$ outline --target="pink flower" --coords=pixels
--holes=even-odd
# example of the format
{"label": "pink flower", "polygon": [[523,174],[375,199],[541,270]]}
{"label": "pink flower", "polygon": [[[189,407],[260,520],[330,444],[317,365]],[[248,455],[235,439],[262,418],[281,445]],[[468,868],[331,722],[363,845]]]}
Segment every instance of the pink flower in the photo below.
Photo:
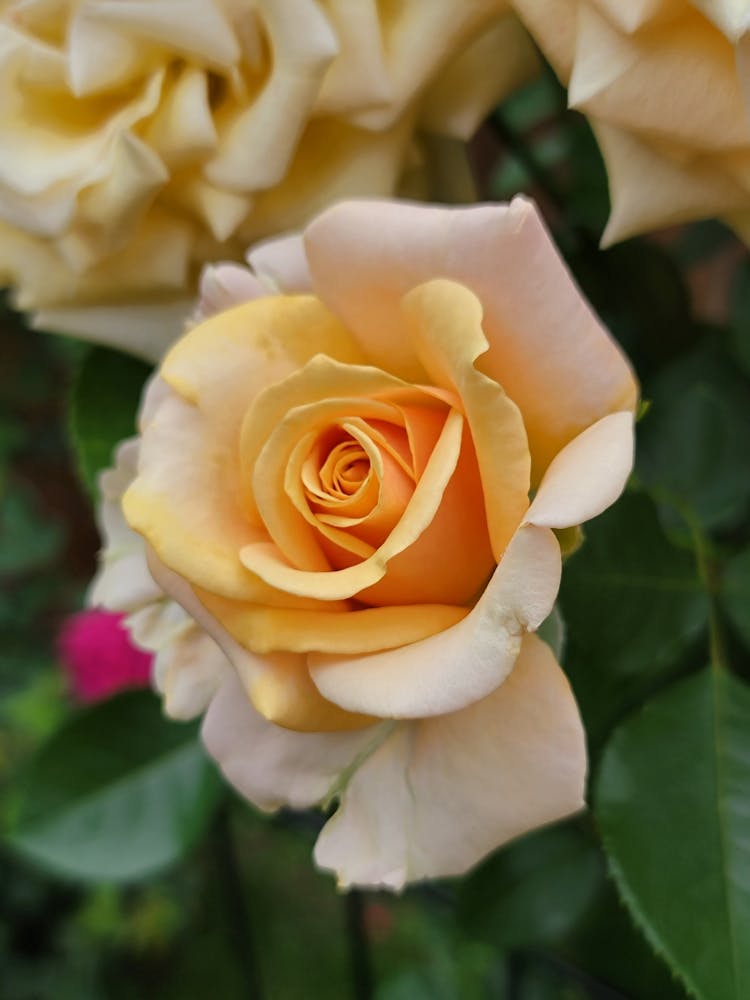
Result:
{"label": "pink flower", "polygon": [[103,700],[124,689],[150,686],[152,655],[134,646],[122,621],[125,616],[100,609],[91,609],[76,614],[67,619],[63,625],[57,640],[58,652],[67,676],[73,697],[81,703],[93,703]]}

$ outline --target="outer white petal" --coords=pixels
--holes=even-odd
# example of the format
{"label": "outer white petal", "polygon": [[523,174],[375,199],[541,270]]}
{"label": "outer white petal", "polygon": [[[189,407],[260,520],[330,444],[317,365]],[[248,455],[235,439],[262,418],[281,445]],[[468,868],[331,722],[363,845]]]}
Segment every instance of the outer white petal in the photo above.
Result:
{"label": "outer white petal", "polygon": [[294,234],[263,241],[251,248],[246,255],[247,262],[259,279],[267,284],[272,291],[286,293],[305,293],[313,291],[302,235]]}
{"label": "outer white petal", "polygon": [[156,651],[154,663],[154,684],[164,698],[164,712],[172,718],[185,720],[191,719],[204,712],[224,680],[232,673],[232,668],[223,652],[209,636],[185,615],[186,621],[180,633]]}
{"label": "outer white petal", "polygon": [[[88,594],[88,604],[128,613],[126,624],[132,640],[138,646],[154,654],[153,679],[156,688],[163,694],[165,713],[173,718],[190,719],[204,711],[230,667],[226,657],[216,644],[177,603],[170,599],[154,580],[147,565],[145,543],[126,523],[120,505],[121,497],[136,474],[139,448],[138,438],[120,443],[115,454],[115,466],[101,474],[100,481],[102,503],[98,513],[99,526],[104,543],[98,571]],[[161,382],[152,380],[148,395],[158,394]]]}
{"label": "outer white petal", "polygon": [[103,542],[98,569],[87,596],[87,604],[94,606],[101,606],[113,611],[130,612],[163,598],[163,593],[153,580],[146,564],[144,542],[126,523],[120,507],[121,496],[136,474],[139,445],[138,439],[130,439],[120,444],[116,450],[114,467],[103,472],[99,479],[101,502],[97,515],[98,525]]}
{"label": "outer white petal", "polygon": [[256,277],[244,266],[231,262],[224,262],[218,264],[206,265],[202,271],[199,286],[199,302],[193,318],[196,323],[201,322],[211,316],[245,302],[264,295],[267,291]]}
{"label": "outer white petal", "polygon": [[525,523],[554,528],[565,528],[580,524],[596,516],[609,507],[619,496],[624,488],[633,465],[634,441],[634,418],[630,410],[607,415],[583,432],[558,453],[548,468],[525,518]]}
{"label": "outer white petal", "polygon": [[237,676],[233,672],[228,674],[205,716],[202,733],[207,750],[219,765],[228,781],[260,809],[273,810],[285,805],[295,808],[306,808],[325,800],[333,792],[342,773],[381,736],[381,727],[372,727],[354,732],[322,733],[302,733],[284,729],[269,722],[253,708]]}
{"label": "outer white petal", "polygon": [[364,762],[345,788],[338,811],[321,832],[314,855],[319,866],[336,872],[340,886],[367,885],[399,889],[408,881],[462,874],[495,848],[530,829],[568,815],[582,808],[586,770],[585,736],[569,684],[549,648],[535,636],[528,636],[513,672],[503,684],[487,698],[456,713],[401,725]]}

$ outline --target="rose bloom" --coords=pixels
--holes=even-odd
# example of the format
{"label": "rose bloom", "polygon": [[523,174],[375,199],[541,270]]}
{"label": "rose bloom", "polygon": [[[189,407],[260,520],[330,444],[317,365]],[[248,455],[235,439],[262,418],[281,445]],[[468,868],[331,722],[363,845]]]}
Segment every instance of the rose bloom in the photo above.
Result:
{"label": "rose bloom", "polygon": [[342,196],[391,194],[402,180],[429,189],[427,143],[415,144],[415,134],[467,139],[493,104],[537,67],[532,45],[504,0],[417,0],[396,4],[355,3],[344,0],[215,0],[0,0],[0,280],[14,287],[17,308],[34,311],[36,325],[106,341],[155,360],[180,331],[192,303],[203,262],[236,257],[257,238],[298,227],[324,206]]}
{"label": "rose bloom", "polygon": [[98,609],[88,609],[66,618],[57,638],[58,654],[74,699],[83,704],[99,702],[123,690],[148,686],[151,675],[152,658],[148,653],[134,645],[120,615]]}
{"label": "rose bloom", "polygon": [[750,115],[746,96],[750,85],[750,7],[730,0],[513,0],[514,6],[568,88],[570,106],[588,115],[608,168],[612,212],[602,241],[607,245],[640,232],[704,217],[721,216],[750,241]]}
{"label": "rose bloom", "polygon": [[[121,446],[117,468],[105,480],[110,539],[94,598],[134,614],[144,643],[157,650],[159,680],[175,715],[207,710],[202,736],[230,782],[261,809],[340,802],[317,841],[316,860],[342,883],[401,887],[407,880],[459,874],[504,841],[582,807],[586,766],[584,734],[571,690],[549,647],[533,633],[552,611],[560,579],[561,551],[557,536],[602,511],[620,494],[631,468],[636,385],[630,367],[576,288],[532,204],[520,197],[510,205],[451,209],[378,201],[342,203],[319,216],[302,235],[263,244],[249,255],[253,271],[220,268],[206,276],[203,315],[234,297],[246,301],[208,317],[172,346],[143,400],[140,441]],[[122,490],[124,517],[143,538],[157,593],[115,507]],[[196,643],[215,643],[204,659]]]}

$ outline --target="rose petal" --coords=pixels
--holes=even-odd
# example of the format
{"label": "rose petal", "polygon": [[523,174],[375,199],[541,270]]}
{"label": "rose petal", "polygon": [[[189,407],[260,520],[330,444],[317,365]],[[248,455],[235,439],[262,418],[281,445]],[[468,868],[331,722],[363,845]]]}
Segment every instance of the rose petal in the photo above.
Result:
{"label": "rose petal", "polygon": [[327,572],[301,570],[290,564],[276,546],[253,541],[241,549],[240,557],[244,565],[271,586],[285,593],[327,601],[349,598],[378,582],[386,575],[389,560],[416,542],[437,514],[447,485],[453,475],[459,458],[464,421],[461,414],[454,410],[448,414],[443,430],[421,479],[417,484],[400,521],[382,545],[368,558],[346,568]]}
{"label": "rose petal", "polygon": [[[253,191],[270,187],[284,176],[308,117],[326,68],[338,51],[338,42],[319,4],[313,0],[275,0],[263,7],[263,20],[272,54],[270,75],[252,102],[239,104],[234,114],[218,120],[219,146],[216,154],[204,168],[205,178],[218,186],[239,191]],[[284,129],[275,127],[280,115],[284,118]]]}
{"label": "rose petal", "polygon": [[385,400],[368,398],[402,387],[403,383],[384,372],[367,367],[341,364],[321,354],[287,378],[270,385],[256,397],[242,424],[239,443],[241,486],[244,509],[258,525],[262,524],[285,558],[298,568],[308,571],[320,571],[330,569],[321,549],[318,534],[300,513],[284,490],[285,471],[299,441],[311,430],[323,431],[330,423],[358,415],[365,418],[398,419],[399,415],[395,407]]}
{"label": "rose petal", "polygon": [[331,731],[359,729],[372,723],[371,718],[346,712],[324,699],[313,684],[303,654],[281,653],[259,656],[243,648],[203,605],[185,579],[160,562],[152,550],[147,550],[149,567],[157,584],[179,604],[214,641],[234,667],[242,682],[247,695],[260,713],[277,725],[301,731]]}
{"label": "rose petal", "polygon": [[738,41],[742,35],[746,33],[750,27],[750,11],[742,1],[732,0],[692,0],[693,5],[701,10],[733,41]]}
{"label": "rose petal", "polygon": [[380,727],[373,727],[350,733],[299,733],[283,729],[269,722],[252,708],[237,677],[230,673],[209,708],[202,727],[202,737],[208,751],[217,761],[228,781],[259,808],[270,811],[285,805],[301,810],[328,798],[342,772],[378,737]]}
{"label": "rose petal", "polygon": [[525,523],[560,529],[578,525],[596,516],[609,507],[622,493],[633,465],[634,437],[634,415],[627,411],[606,416],[586,430],[571,442],[557,455],[548,468],[525,518]]}
{"label": "rose petal", "polygon": [[461,875],[492,850],[528,830],[578,811],[582,807],[586,769],[585,737],[572,692],[549,647],[535,636],[527,636],[512,673],[490,696],[459,712],[399,726],[363,763],[344,790],[339,809],[320,834],[314,854],[319,866],[336,872],[340,886],[367,885],[400,889],[407,880]]}
{"label": "rose petal", "polygon": [[[577,17],[580,0],[513,0],[513,7],[533,38],[544,40],[544,52],[560,78],[565,82],[569,79],[575,58]],[[639,4],[642,0],[629,0],[628,6]],[[597,0],[601,3],[607,3],[611,0]],[[613,2],[619,5],[619,0]]]}
{"label": "rose petal", "polygon": [[132,528],[147,538],[162,560],[188,579],[220,594],[241,599],[274,602],[273,591],[244,568],[237,555],[241,546],[267,537],[263,531],[252,526],[242,516],[232,492],[227,490],[227,475],[217,475],[217,458],[225,464],[228,458],[215,450],[221,445],[213,440],[202,414],[198,409],[173,394],[160,402],[142,440],[138,476],[124,495],[122,505],[126,519]]}
{"label": "rose petal", "polygon": [[83,308],[62,307],[41,309],[32,316],[31,323],[36,329],[51,330],[114,347],[153,363],[158,363],[183,330],[194,304],[192,299],[178,299],[171,301],[127,305],[94,305]]}
{"label": "rose petal", "polygon": [[523,419],[517,407],[506,395],[501,387],[474,367],[474,362],[487,351],[488,343],[482,329],[482,306],[474,294],[462,285],[438,279],[419,286],[404,297],[404,310],[413,322],[412,335],[417,354],[433,383],[456,392],[466,415],[471,431],[482,481],[485,511],[495,559],[499,561],[527,508],[530,479],[530,456]]}
{"label": "rose petal", "polygon": [[397,187],[413,136],[415,111],[410,111],[395,122],[392,128],[384,131],[370,131],[355,127],[347,121],[336,118],[312,118],[307,124],[293,158],[282,180],[270,188],[254,195],[253,210],[240,232],[247,245],[257,240],[279,233],[299,229],[319,212],[341,199],[362,196],[390,196]]}
{"label": "rose petal", "polygon": [[270,380],[280,379],[307,361],[312,351],[320,349],[351,362],[359,357],[347,334],[320,303],[312,297],[259,298],[210,319],[185,335],[170,351],[161,368],[161,378],[173,390],[153,407],[141,452],[139,474],[122,501],[126,516],[135,530],[148,537],[165,562],[193,582],[224,596],[275,604],[279,597],[244,568],[237,555],[242,546],[268,540],[264,527],[249,521],[240,504],[237,444],[242,420],[255,394]]}
{"label": "rose petal", "polygon": [[[684,12],[684,0],[629,0],[628,4],[624,5],[618,0],[594,0],[595,5],[604,12],[611,22],[618,25],[624,32],[632,33],[652,22],[673,19],[675,15]],[[527,0],[518,0],[523,4]]]}
{"label": "rose petal", "polygon": [[[171,170],[187,166],[202,158],[215,148],[217,139],[209,97],[208,76],[203,68],[185,65],[171,84],[165,88],[159,108],[150,121],[145,133],[146,140]],[[112,33],[112,37],[120,41],[126,36]],[[105,62],[98,58],[97,63]]]}
{"label": "rose petal", "polygon": [[313,651],[335,654],[359,654],[398,647],[419,641],[454,625],[469,613],[469,608],[446,605],[409,605],[334,612],[270,608],[229,601],[198,591],[198,597],[211,614],[243,647],[257,653],[265,653],[284,650],[297,653]]}
{"label": "rose petal", "polygon": [[481,371],[504,387],[523,414],[532,454],[535,482],[560,448],[602,415],[635,406],[636,385],[628,362],[580,294],[532,204],[519,197],[509,206],[480,206],[461,210],[379,202],[344,202],[323,213],[306,231],[305,240],[314,286],[323,299],[357,337],[369,361],[409,380],[423,381],[425,374],[413,344],[403,337],[398,315],[402,295],[413,287],[438,276],[464,283],[484,305],[484,329],[490,348],[477,365]]}
{"label": "rose petal", "polygon": [[520,528],[478,602],[464,620],[434,636],[397,649],[361,656],[339,656],[311,653],[308,660],[313,680],[325,698],[351,711],[363,712],[381,717],[410,718],[438,715],[456,710],[482,698],[503,682],[514,665],[525,631],[537,628],[550,613],[557,595],[561,569],[560,549],[551,530],[529,526]]}
{"label": "rose petal", "polygon": [[268,283],[271,290],[287,294],[294,293],[309,293],[313,291],[303,241],[300,235],[293,235],[275,238],[257,244],[248,251],[246,258],[249,265],[259,279]]}
{"label": "rose petal", "polygon": [[[389,127],[418,95],[424,81],[436,77],[453,53],[469,43],[486,24],[494,20],[505,6],[504,0],[481,0],[457,4],[452,0],[411,0],[410,3],[380,9],[380,26],[387,77],[390,85],[390,99],[386,106],[363,111],[353,117],[356,122],[365,128],[377,130]],[[350,65],[352,75],[356,75],[358,66]]]}
{"label": "rose petal", "polygon": [[218,264],[205,266],[201,274],[199,288],[199,303],[194,316],[196,323],[204,321],[213,315],[267,294],[267,290],[247,268],[231,262],[225,262]]}
{"label": "rose petal", "polygon": [[428,131],[455,137],[468,143],[497,102],[499,94],[507,94],[539,71],[538,56],[529,37],[515,16],[508,15],[492,23],[471,43],[464,48],[442,69],[423,97],[419,123]]}
{"label": "rose petal", "polygon": [[[698,218],[724,214],[747,205],[747,192],[716,160],[674,161],[668,149],[662,152],[658,143],[644,141],[636,135],[602,122],[593,122],[593,128],[606,163],[612,207],[610,216],[601,241],[604,247],[641,232]],[[648,177],[648,184],[643,184],[643,177]]]}
{"label": "rose petal", "polygon": [[180,720],[190,720],[204,712],[225,679],[231,672],[231,665],[222,651],[210,637],[190,620],[179,635],[173,638],[156,652],[154,663],[154,680],[157,688],[163,696],[163,708],[167,716]]}
{"label": "rose petal", "polygon": [[750,141],[750,127],[738,81],[731,43],[722,33],[707,25],[704,18],[686,5],[684,14],[635,37],[622,33],[588,2],[579,6],[575,65],[569,83],[569,98],[571,106],[619,128],[636,131],[648,137],[649,142],[660,139],[683,146],[722,152],[747,146]]}

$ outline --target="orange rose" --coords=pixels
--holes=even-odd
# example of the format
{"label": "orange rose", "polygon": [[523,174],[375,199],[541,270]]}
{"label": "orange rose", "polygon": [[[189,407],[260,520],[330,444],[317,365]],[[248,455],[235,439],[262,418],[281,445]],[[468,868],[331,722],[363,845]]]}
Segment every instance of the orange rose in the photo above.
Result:
{"label": "orange rose", "polygon": [[[443,209],[392,202],[344,203],[320,215],[301,238],[271,243],[250,256],[257,273],[288,292],[270,296],[250,274],[241,293],[258,297],[204,320],[171,348],[147,394],[142,415],[138,474],[122,500],[126,519],[146,539],[153,578],[213,637],[232,665],[207,713],[204,738],[231,781],[260,806],[307,805],[337,795],[342,803],[318,840],[317,861],[338,871],[341,881],[399,886],[409,879],[459,873],[507,838],[581,807],[585,772],[584,739],[575,703],[550,649],[532,633],[553,610],[562,558],[554,530],[576,526],[608,506],[622,490],[631,466],[635,384],[629,365],[579,294],[531,204],[519,198],[509,206]],[[228,285],[220,268],[206,279],[213,292]]]}

